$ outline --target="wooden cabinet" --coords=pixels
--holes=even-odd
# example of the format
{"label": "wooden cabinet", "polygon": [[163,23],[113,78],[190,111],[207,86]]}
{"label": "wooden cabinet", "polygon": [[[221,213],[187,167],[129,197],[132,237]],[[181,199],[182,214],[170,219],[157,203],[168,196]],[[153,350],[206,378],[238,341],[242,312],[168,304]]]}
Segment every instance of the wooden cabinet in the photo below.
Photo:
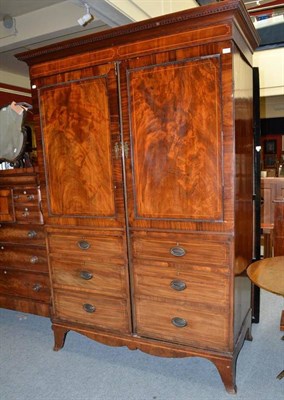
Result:
{"label": "wooden cabinet", "polygon": [[43,211],[45,220],[52,288],[52,318],[56,350],[62,348],[67,331],[73,330],[106,344],[139,349],[153,355],[172,357],[200,356],[215,362],[228,392],[235,392],[235,363],[245,338],[250,338],[251,319],[250,284],[245,271],[253,257],[253,160],[252,53],[257,44],[257,36],[242,1],[226,1],[219,3],[141,22],[21,54],[17,57],[27,62],[30,67],[39,151]]}
{"label": "wooden cabinet", "polygon": [[0,171],[0,198],[6,199],[0,202],[0,307],[46,316],[50,316],[50,289],[44,231],[42,214],[40,208],[40,193],[37,174],[32,168],[28,169],[19,169]]}
{"label": "wooden cabinet", "polygon": [[274,225],[274,218],[275,200],[279,200],[284,198],[284,178],[278,177],[279,178],[270,177],[268,178],[261,178],[261,195],[262,199],[261,220],[262,224],[269,226]]}

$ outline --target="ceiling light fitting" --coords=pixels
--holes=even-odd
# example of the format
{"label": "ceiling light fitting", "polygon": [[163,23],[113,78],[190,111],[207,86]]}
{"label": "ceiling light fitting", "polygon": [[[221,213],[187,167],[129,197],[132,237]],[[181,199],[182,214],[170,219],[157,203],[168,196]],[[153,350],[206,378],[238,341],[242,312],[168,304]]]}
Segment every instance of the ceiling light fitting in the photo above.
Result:
{"label": "ceiling light fitting", "polygon": [[90,12],[90,6],[86,3],[84,3],[84,5],[86,9],[86,14],[78,20],[78,22],[81,26],[85,26],[94,19],[94,17]]}

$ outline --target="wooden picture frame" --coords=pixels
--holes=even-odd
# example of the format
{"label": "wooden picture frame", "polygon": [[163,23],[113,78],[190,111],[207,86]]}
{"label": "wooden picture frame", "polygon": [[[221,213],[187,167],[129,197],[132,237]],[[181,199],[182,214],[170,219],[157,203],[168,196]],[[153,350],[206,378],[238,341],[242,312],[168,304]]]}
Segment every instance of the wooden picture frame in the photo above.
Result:
{"label": "wooden picture frame", "polygon": [[264,146],[265,148],[265,154],[276,154],[277,152],[277,144],[276,140],[265,140]]}

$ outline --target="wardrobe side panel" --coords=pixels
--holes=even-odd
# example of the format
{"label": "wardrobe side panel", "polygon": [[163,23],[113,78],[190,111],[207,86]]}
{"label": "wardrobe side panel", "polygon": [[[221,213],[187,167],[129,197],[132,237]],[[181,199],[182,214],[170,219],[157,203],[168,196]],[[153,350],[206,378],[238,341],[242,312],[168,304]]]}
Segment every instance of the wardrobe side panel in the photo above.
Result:
{"label": "wardrobe side panel", "polygon": [[250,312],[251,306],[251,284],[245,273],[247,266],[252,262],[253,252],[253,166],[254,161],[253,156],[253,75],[252,68],[241,56],[236,48],[233,60],[235,113],[235,153],[236,157],[235,168],[235,258],[234,266],[235,280],[235,302],[235,320],[234,329],[235,338],[236,340],[245,318]]}

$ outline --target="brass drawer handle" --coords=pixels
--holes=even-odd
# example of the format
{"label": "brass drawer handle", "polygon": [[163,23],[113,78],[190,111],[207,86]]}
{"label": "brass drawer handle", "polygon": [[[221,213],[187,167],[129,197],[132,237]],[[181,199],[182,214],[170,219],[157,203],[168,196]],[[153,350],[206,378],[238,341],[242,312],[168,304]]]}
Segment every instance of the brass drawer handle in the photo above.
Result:
{"label": "brass drawer handle", "polygon": [[38,283],[35,283],[32,288],[32,289],[34,292],[38,292],[42,289],[42,285]]}
{"label": "brass drawer handle", "polygon": [[94,313],[96,309],[96,307],[91,304],[87,303],[85,303],[84,305],[83,303],[83,308],[86,312],[90,313]]}
{"label": "brass drawer handle", "polygon": [[89,242],[84,240],[81,240],[77,242],[79,248],[83,250],[87,250],[91,247],[90,246]]}
{"label": "brass drawer handle", "polygon": [[93,274],[91,272],[85,271],[80,271],[80,277],[85,280],[89,280],[93,278]]}
{"label": "brass drawer handle", "polygon": [[180,317],[175,317],[173,318],[172,318],[171,322],[175,327],[182,328],[187,326],[187,321],[184,319]]}
{"label": "brass drawer handle", "polygon": [[25,217],[29,216],[30,212],[29,214],[29,210],[26,206],[24,209],[24,212],[22,214],[23,217]]}
{"label": "brass drawer handle", "polygon": [[175,290],[178,291],[182,291],[186,289],[186,287],[187,287],[185,282],[181,280],[174,280],[170,283],[170,287]]}
{"label": "brass drawer handle", "polygon": [[37,232],[33,230],[29,231],[27,234],[28,238],[32,239],[36,237],[37,236]]}
{"label": "brass drawer handle", "polygon": [[34,264],[38,263],[39,259],[37,256],[32,256],[30,259],[30,263]]}
{"label": "brass drawer handle", "polygon": [[177,257],[181,257],[185,255],[186,254],[186,250],[183,248],[179,246],[175,246],[170,249],[170,253],[174,256]]}

